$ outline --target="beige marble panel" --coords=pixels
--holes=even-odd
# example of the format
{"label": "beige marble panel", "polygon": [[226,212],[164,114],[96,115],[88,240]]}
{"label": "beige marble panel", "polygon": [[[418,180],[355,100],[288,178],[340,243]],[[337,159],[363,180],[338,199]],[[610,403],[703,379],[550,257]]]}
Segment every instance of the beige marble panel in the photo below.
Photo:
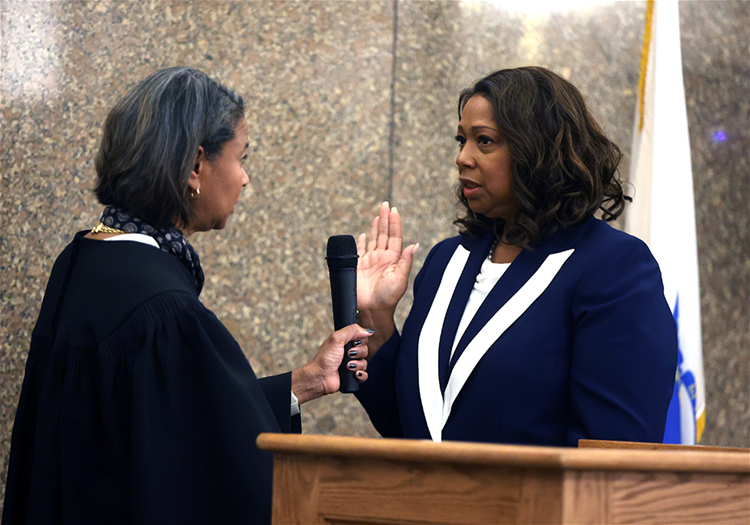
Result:
{"label": "beige marble panel", "polygon": [[[680,16],[683,69],[688,115],[696,208],[697,238],[698,243],[707,417],[704,444],[750,447],[750,2],[743,0],[730,1],[700,1],[680,2]],[[725,135],[725,140],[720,140],[719,131]]]}

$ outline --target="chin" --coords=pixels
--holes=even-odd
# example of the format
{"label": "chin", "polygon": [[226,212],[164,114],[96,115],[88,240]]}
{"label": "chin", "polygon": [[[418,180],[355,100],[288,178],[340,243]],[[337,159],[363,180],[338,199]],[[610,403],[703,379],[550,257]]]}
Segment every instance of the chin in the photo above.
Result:
{"label": "chin", "polygon": [[490,219],[501,219],[507,222],[510,217],[511,221],[514,216],[515,218],[516,210],[508,210],[493,208],[489,209],[485,208],[478,209],[471,206],[472,211],[476,214],[480,214]]}
{"label": "chin", "polygon": [[469,207],[474,214],[478,215],[482,215],[488,218],[495,218],[491,210],[487,210],[486,208],[482,207],[473,206],[469,206]]}
{"label": "chin", "polygon": [[220,230],[224,229],[227,225],[228,221],[228,218],[225,218],[221,220],[216,222],[213,228],[215,230]]}

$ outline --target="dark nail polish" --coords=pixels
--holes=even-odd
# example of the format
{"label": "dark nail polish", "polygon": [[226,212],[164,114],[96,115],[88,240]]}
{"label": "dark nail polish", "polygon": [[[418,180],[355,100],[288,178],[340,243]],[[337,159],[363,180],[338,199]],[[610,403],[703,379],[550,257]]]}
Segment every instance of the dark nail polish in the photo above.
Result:
{"label": "dark nail polish", "polygon": [[373,334],[374,332],[374,330],[370,329],[365,329],[365,331],[369,334]]}
{"label": "dark nail polish", "polygon": [[355,350],[349,350],[348,355],[350,357],[357,357],[357,351]]}
{"label": "dark nail polish", "polygon": [[351,362],[347,364],[347,367],[350,369],[355,369],[356,367],[356,363],[352,362]]}
{"label": "dark nail polish", "polygon": [[363,377],[363,372],[359,371],[356,374],[357,377],[359,378]]}
{"label": "dark nail polish", "polygon": [[357,340],[353,341],[352,345],[354,346],[358,346],[362,344],[362,341],[360,340]]}

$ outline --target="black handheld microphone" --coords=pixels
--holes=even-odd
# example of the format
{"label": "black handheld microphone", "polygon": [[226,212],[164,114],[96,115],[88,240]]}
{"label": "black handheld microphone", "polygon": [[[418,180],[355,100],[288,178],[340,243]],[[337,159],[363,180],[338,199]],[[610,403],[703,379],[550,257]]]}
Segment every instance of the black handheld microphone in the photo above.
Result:
{"label": "black handheld microphone", "polygon": [[[334,323],[334,329],[338,330],[346,326],[357,323],[357,295],[356,286],[357,276],[356,272],[358,255],[354,238],[350,235],[338,235],[329,237],[327,245],[327,253],[326,258],[329,269]],[[343,360],[339,368],[340,388],[341,393],[351,393],[359,390],[359,384],[353,371],[349,370],[347,366],[350,360],[347,353],[353,345],[350,341],[345,347]]]}

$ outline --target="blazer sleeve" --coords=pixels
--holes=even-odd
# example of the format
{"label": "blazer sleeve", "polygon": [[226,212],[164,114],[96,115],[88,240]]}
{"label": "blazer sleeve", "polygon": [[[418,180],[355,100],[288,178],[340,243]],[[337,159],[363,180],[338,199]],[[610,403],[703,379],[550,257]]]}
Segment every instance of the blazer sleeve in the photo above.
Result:
{"label": "blazer sleeve", "polygon": [[[393,335],[378,351],[368,364],[368,380],[361,384],[356,396],[366,411],[377,431],[384,437],[403,438],[403,432],[400,419],[396,378],[396,369],[398,356],[401,345],[401,335],[397,329]],[[418,293],[429,265],[440,243],[429,252],[422,268],[416,276],[413,287],[415,300],[419,297]]]}
{"label": "blazer sleeve", "polygon": [[376,430],[384,437],[395,438],[404,437],[400,421],[396,385],[395,381],[396,361],[401,339],[397,329],[392,337],[385,343],[368,364],[368,380],[361,384],[355,395],[365,409]]}
{"label": "blazer sleeve", "polygon": [[589,261],[574,295],[572,314],[574,325],[570,393],[570,420],[567,439],[570,446],[577,446],[579,439],[594,439],[655,442],[662,442],[668,408],[672,393],[677,362],[677,341],[676,324],[664,296],[660,270],[649,250],[640,240],[628,237],[628,242],[619,243],[611,249],[598,251],[607,255]]}

